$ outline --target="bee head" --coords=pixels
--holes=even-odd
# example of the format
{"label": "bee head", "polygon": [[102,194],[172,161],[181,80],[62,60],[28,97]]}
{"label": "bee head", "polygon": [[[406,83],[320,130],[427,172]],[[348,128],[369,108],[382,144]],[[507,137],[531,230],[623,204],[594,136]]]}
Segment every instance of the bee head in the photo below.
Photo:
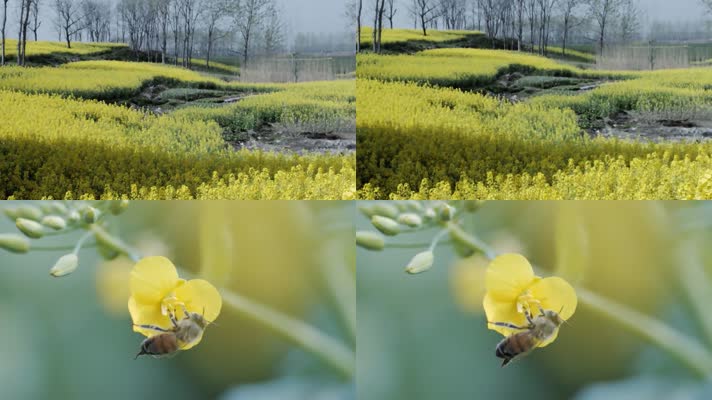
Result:
{"label": "bee head", "polygon": [[548,310],[544,311],[544,316],[558,326],[565,322],[560,316],[557,312],[551,310]]}
{"label": "bee head", "polygon": [[201,314],[197,313],[187,312],[188,318],[197,324],[202,328],[205,328],[206,326],[215,323],[212,321],[210,321],[205,318],[205,308],[203,308],[203,310]]}

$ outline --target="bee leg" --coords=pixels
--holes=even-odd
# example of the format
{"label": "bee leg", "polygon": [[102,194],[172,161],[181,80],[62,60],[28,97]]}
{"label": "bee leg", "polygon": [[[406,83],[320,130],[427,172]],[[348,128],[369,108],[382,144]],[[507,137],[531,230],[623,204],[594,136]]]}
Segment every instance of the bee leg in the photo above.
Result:
{"label": "bee leg", "polygon": [[527,309],[525,309],[525,316],[530,326],[534,324],[533,323],[531,312]]}
{"label": "bee leg", "polygon": [[168,312],[170,320],[174,327],[176,327],[178,326],[176,318],[174,312]]}
{"label": "bee leg", "polygon": [[184,319],[188,319],[190,318],[189,314],[190,315],[189,311],[187,309],[184,304],[181,304],[183,312],[184,312]]}
{"label": "bee leg", "polygon": [[538,307],[540,312],[540,315],[543,316],[545,315],[545,311],[544,310],[541,306],[540,304],[537,304]]}
{"label": "bee leg", "polygon": [[488,323],[493,325],[519,330],[526,330],[530,328],[528,327],[521,327],[510,323],[504,322],[489,322],[488,320]]}
{"label": "bee leg", "polygon": [[143,329],[147,329],[165,333],[165,332],[169,332],[170,330],[154,325],[140,325],[134,324],[134,326],[137,326]]}

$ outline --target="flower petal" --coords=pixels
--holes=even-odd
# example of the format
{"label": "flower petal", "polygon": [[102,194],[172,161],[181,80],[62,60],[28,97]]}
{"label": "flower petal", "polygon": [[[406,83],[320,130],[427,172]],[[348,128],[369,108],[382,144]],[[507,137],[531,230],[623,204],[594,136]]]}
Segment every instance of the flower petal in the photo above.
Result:
{"label": "flower petal", "polygon": [[160,303],[164,297],[174,289],[178,281],[178,275],[175,267],[169,259],[159,256],[142,258],[133,268],[131,272],[130,283],[130,287],[131,293],[137,303],[146,304]]}
{"label": "flower petal", "polygon": [[526,258],[518,254],[505,254],[495,258],[487,268],[486,281],[487,294],[491,296],[493,300],[508,302],[515,301],[522,294],[535,278],[533,270]]}
{"label": "flower petal", "polygon": [[[175,294],[176,298],[183,302],[189,312],[198,313],[202,314],[207,321],[212,322],[217,318],[221,310],[222,303],[222,299],[218,291],[212,284],[205,280],[201,279],[193,279],[175,289]],[[179,309],[175,312],[179,319],[184,317],[183,311]]]}
{"label": "flower petal", "polygon": [[128,308],[134,325],[133,330],[142,334],[148,337],[154,336],[160,334],[160,332],[153,330],[141,328],[135,325],[154,325],[168,330],[172,325],[169,318],[161,314],[160,303],[152,306],[137,303],[135,298],[131,296],[128,302]]}
{"label": "flower petal", "polygon": [[[517,312],[516,303],[516,299],[509,303],[496,300],[489,293],[484,296],[483,305],[487,318],[488,322],[507,322],[519,326],[526,326],[527,322],[523,313]],[[516,330],[509,328],[495,325],[488,323],[488,328],[497,332],[505,336],[509,336],[513,333],[520,332],[520,330]]]}
{"label": "flower petal", "polygon": [[541,307],[545,310],[550,310],[559,313],[562,319],[567,320],[574,314],[577,306],[577,296],[572,286],[562,278],[556,277],[549,277],[540,280],[532,285],[529,289],[529,293],[535,298],[540,301]]}

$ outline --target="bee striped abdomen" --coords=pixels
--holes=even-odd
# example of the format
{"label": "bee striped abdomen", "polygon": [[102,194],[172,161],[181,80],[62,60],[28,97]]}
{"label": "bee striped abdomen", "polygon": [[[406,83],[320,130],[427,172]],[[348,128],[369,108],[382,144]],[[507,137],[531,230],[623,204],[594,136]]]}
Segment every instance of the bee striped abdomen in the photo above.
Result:
{"label": "bee striped abdomen", "polygon": [[502,367],[506,365],[517,356],[530,350],[534,347],[534,341],[531,335],[527,332],[523,332],[514,334],[502,340],[496,347],[496,357],[503,359]]}
{"label": "bee striped abdomen", "polygon": [[164,355],[172,353],[178,350],[178,343],[175,334],[171,333],[165,333],[145,339],[141,345],[141,349],[137,357],[141,355]]}

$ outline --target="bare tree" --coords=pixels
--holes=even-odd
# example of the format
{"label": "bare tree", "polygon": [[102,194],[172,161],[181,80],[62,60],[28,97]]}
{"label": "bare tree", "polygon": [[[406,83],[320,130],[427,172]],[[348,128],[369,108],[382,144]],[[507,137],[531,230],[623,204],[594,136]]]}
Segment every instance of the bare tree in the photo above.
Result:
{"label": "bare tree", "polygon": [[432,0],[414,0],[413,5],[413,9],[411,12],[416,18],[416,20],[420,22],[421,27],[424,36],[427,36],[427,28],[432,22],[436,20],[439,16],[437,12],[437,6],[439,5]]}
{"label": "bare tree", "polygon": [[372,45],[374,53],[380,53],[381,49],[381,43],[383,23],[383,17],[385,10],[385,0],[375,0],[374,13],[374,17],[372,39]]}
{"label": "bare tree", "polygon": [[440,15],[442,18],[446,29],[459,29],[463,27],[467,3],[463,0],[440,0]]}
{"label": "bare tree", "polygon": [[518,51],[522,51],[524,38],[524,16],[526,8],[525,0],[515,0],[514,6],[516,11],[516,20],[515,24],[516,28],[517,48]]}
{"label": "bare tree", "polygon": [[62,32],[68,48],[71,48],[71,41],[73,36],[83,29],[79,4],[74,0],[55,0],[54,7],[56,14],[56,24]]}
{"label": "bare tree", "polygon": [[602,55],[605,44],[606,36],[606,30],[619,11],[622,3],[621,0],[589,0],[589,10],[596,24],[599,49]]}
{"label": "bare tree", "polygon": [[168,23],[171,17],[171,5],[174,0],[157,0],[157,13],[158,11],[157,20],[159,25],[160,31],[160,41],[161,59],[161,63],[165,64],[167,60],[167,52],[168,30],[167,32]]}
{"label": "bare tree", "polygon": [[386,0],[386,13],[385,15],[389,22],[390,29],[394,29],[394,24],[393,22],[398,10],[396,6],[396,4],[395,0]]}
{"label": "bare tree", "polygon": [[220,36],[219,29],[219,24],[226,16],[228,8],[228,4],[222,0],[208,0],[204,12],[204,21],[207,31],[207,43],[206,66],[210,68],[210,60],[213,47],[215,40]]}
{"label": "bare tree", "polygon": [[33,33],[34,41],[38,41],[38,31],[41,26],[42,22],[39,18],[39,12],[40,0],[33,0],[31,9],[30,14],[32,22],[31,21],[30,29]]}
{"label": "bare tree", "polygon": [[17,65],[24,65],[25,63],[27,35],[30,19],[30,14],[34,0],[21,0],[20,5],[20,18],[18,26],[19,28],[17,50]]}
{"label": "bare tree", "polygon": [[706,8],[707,12],[712,14],[712,0],[699,0],[702,6]]}
{"label": "bare tree", "polygon": [[354,23],[356,27],[356,51],[359,52],[361,48],[361,38],[362,24],[363,4],[363,0],[351,0],[347,3],[345,15],[348,21]]}
{"label": "bare tree", "polygon": [[283,46],[285,37],[284,33],[285,27],[281,15],[280,10],[275,2],[271,2],[267,9],[264,27],[264,31],[263,35],[264,41],[264,51],[268,54],[273,54],[280,50]]}
{"label": "bare tree", "polygon": [[0,66],[4,66],[6,63],[5,56],[6,58],[6,36],[7,14],[8,4],[9,0],[3,0],[3,13],[2,24],[0,27],[1,38],[0,49]]}
{"label": "bare tree", "polygon": [[109,7],[109,3],[103,0],[83,0],[81,4],[84,21],[84,27],[89,35],[89,39],[94,42],[104,41],[107,40],[111,17],[111,8]]}
{"label": "bare tree", "polygon": [[563,22],[562,33],[563,37],[562,42],[562,54],[566,56],[566,52],[568,41],[569,33],[573,27],[575,23],[576,17],[575,13],[578,7],[582,4],[582,0],[562,0],[562,24]]}
{"label": "bare tree", "polygon": [[620,32],[620,39],[623,44],[630,42],[640,29],[640,10],[635,0],[623,0],[621,7],[619,24]]}
{"label": "bare tree", "polygon": [[263,23],[270,0],[245,0],[240,5],[238,16],[235,21],[237,28],[242,40],[242,47],[243,65],[246,66],[249,60],[250,46],[256,29]]}
{"label": "bare tree", "polygon": [[544,55],[547,54],[547,50],[549,41],[550,27],[551,23],[552,11],[558,0],[538,0],[540,12],[539,27],[540,40],[539,38],[540,46],[540,54]]}

